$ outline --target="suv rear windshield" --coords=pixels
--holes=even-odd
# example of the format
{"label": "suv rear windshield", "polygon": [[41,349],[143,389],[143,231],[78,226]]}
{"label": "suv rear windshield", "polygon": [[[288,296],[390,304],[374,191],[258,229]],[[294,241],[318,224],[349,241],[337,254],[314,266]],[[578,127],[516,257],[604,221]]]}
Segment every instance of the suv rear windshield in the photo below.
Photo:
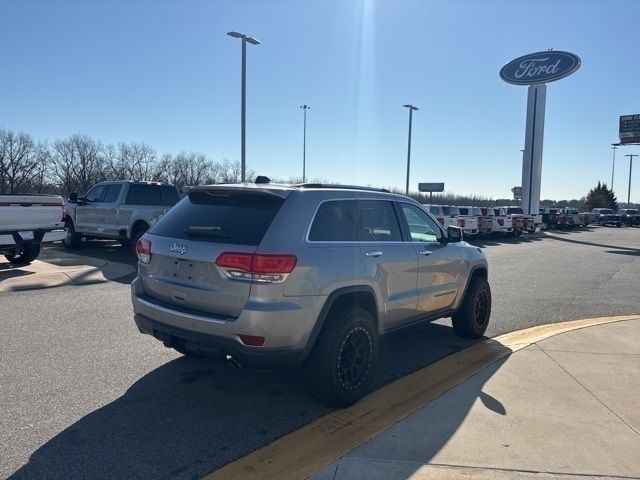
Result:
{"label": "suv rear windshield", "polygon": [[512,207],[513,208],[508,208],[508,214],[523,214],[523,212],[522,208]]}
{"label": "suv rear windshield", "polygon": [[203,191],[191,193],[173,208],[155,225],[149,230],[151,234],[168,237],[219,243],[258,246],[284,201],[283,198],[270,195],[240,192],[236,192],[223,194]]}
{"label": "suv rear windshield", "polygon": [[164,206],[174,206],[180,199],[176,188],[170,185],[144,184],[131,184],[127,196],[125,203],[128,205],[141,205]]}

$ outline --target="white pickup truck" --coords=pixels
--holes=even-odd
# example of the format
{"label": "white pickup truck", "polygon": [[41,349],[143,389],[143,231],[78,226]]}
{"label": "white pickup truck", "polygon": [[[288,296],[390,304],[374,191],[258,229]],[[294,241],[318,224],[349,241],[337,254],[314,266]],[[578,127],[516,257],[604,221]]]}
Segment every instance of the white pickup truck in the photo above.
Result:
{"label": "white pickup truck", "polygon": [[[445,215],[457,219],[458,225],[462,230],[466,238],[473,238],[479,233],[478,219],[475,215],[470,215],[469,207],[446,206],[442,206]],[[465,214],[461,213],[465,211]]]}
{"label": "white pickup truck", "polygon": [[10,263],[17,265],[27,264],[36,259],[40,252],[40,243],[62,240],[65,236],[63,219],[65,215],[62,197],[54,195],[18,194],[1,194],[0,199],[0,254],[3,254]]}
{"label": "white pickup truck", "polygon": [[443,227],[446,231],[449,226],[453,226],[458,227],[458,219],[449,216],[445,216],[444,212],[442,207],[438,205],[428,204],[423,204],[436,219]]}

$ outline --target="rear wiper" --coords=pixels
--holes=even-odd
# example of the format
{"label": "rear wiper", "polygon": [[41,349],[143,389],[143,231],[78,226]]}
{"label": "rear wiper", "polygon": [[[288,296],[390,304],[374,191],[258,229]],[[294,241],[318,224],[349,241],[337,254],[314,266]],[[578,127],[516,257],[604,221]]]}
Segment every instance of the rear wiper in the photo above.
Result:
{"label": "rear wiper", "polygon": [[204,236],[214,238],[220,238],[225,239],[230,237],[225,234],[221,233],[222,228],[215,226],[190,226],[183,232],[186,234],[196,236]]}

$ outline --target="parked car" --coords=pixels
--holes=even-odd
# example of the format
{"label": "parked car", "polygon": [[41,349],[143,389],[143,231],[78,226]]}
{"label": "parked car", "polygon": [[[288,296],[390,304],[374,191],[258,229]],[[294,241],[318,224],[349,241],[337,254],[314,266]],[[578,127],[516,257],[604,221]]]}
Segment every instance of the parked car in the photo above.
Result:
{"label": "parked car", "polygon": [[545,230],[563,228],[566,226],[566,217],[559,208],[541,207],[540,212],[542,216],[542,229]]}
{"label": "parked car", "polygon": [[41,243],[62,240],[64,236],[64,218],[63,198],[57,195],[15,194],[0,194],[0,252],[11,264],[22,265],[30,263],[38,257],[41,249]]}
{"label": "parked car", "polygon": [[366,393],[374,377],[378,359],[379,337],[396,329],[452,315],[454,331],[464,337],[477,338],[483,335],[490,317],[491,293],[487,277],[487,262],[481,250],[462,241],[462,231],[456,227],[443,228],[420,204],[409,198],[379,190],[345,186],[312,184],[286,186],[263,183],[202,186],[188,189],[188,195],[156,223],[137,243],[138,273],[131,290],[136,323],[140,331],[187,355],[215,355],[241,366],[264,368],[302,366],[309,390],[322,401],[333,406],[351,405]]}
{"label": "parked car", "polygon": [[522,227],[520,232],[525,231],[532,233],[536,230],[535,217],[532,215],[526,215],[521,207],[511,206],[506,207],[502,207],[506,209],[507,215],[510,215],[515,222],[518,229],[521,221]]}
{"label": "parked car", "polygon": [[475,237],[478,233],[478,218],[469,214],[468,207],[464,208],[467,215],[462,214],[459,207],[455,206],[442,206],[445,217],[453,218],[457,219],[458,225],[462,230],[465,236],[471,238]]}
{"label": "parked car", "polygon": [[640,226],[640,209],[622,209],[618,211],[621,215],[623,222],[629,226]]}
{"label": "parked car", "polygon": [[440,205],[424,204],[423,205],[434,218],[446,229],[450,226],[458,226],[458,219],[444,214],[443,208]]}
{"label": "parked car", "polygon": [[503,209],[491,207],[482,207],[481,210],[484,217],[488,217],[492,221],[491,232],[493,234],[497,234],[505,236],[512,234],[513,230],[511,217],[507,215],[505,210]]}
{"label": "parked car", "polygon": [[614,225],[617,227],[622,227],[622,217],[612,209],[604,208],[595,208],[591,211],[595,216],[595,222],[602,226],[609,225]]}
{"label": "parked car", "polygon": [[135,244],[140,237],[165,213],[180,200],[180,196],[176,187],[170,184],[159,182],[119,181],[98,183],[80,198],[76,193],[71,193],[66,208],[65,226],[66,234],[64,246],[71,249],[79,247],[83,238],[98,238],[117,239],[124,245]]}
{"label": "parked car", "polygon": [[583,219],[580,214],[578,209],[574,208],[561,208],[561,214],[564,215],[565,219],[566,226],[571,229],[575,228],[583,224]]}
{"label": "parked car", "polygon": [[491,235],[493,228],[493,220],[488,215],[488,209],[484,209],[480,207],[470,207],[471,211],[471,214],[475,216],[478,220],[478,235]]}
{"label": "parked car", "polygon": [[491,233],[492,223],[491,219],[483,216],[481,207],[470,207],[472,206],[464,207],[460,206],[462,207],[458,207],[461,217],[472,217],[476,218],[477,222],[477,235],[488,235]]}

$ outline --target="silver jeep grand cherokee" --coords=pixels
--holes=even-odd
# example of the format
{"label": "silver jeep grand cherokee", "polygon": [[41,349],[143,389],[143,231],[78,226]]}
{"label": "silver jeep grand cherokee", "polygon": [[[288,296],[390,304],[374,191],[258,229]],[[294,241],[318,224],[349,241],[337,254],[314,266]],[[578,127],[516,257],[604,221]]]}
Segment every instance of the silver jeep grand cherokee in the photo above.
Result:
{"label": "silver jeep grand cherokee", "polygon": [[462,241],[460,229],[451,226],[446,233],[435,219],[412,199],[380,190],[359,187],[314,184],[276,185],[261,177],[261,183],[189,187],[188,194],[139,240],[137,247],[139,273],[131,288],[136,323],[140,331],[187,355],[217,355],[237,365],[256,368],[302,367],[310,391],[320,400],[335,407],[353,404],[366,393],[375,374],[380,336],[395,329],[450,316],[457,334],[474,339],[483,335],[489,322],[491,303],[487,262],[481,250]]}

